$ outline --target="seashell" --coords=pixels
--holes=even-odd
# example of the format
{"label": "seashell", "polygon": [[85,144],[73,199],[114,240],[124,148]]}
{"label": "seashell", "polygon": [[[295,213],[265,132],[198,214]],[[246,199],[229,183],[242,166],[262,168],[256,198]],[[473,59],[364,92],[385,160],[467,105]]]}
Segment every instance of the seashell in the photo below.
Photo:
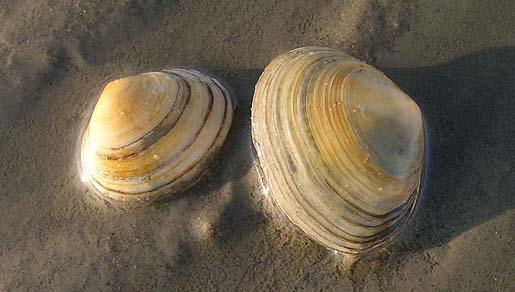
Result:
{"label": "seashell", "polygon": [[282,54],[273,60],[262,73],[256,86],[252,107],[252,138],[263,182],[277,206],[288,218],[311,238],[330,249],[351,254],[361,254],[382,246],[395,238],[414,210],[420,191],[424,162],[424,127],[422,114],[416,103],[380,71],[341,52],[330,48],[304,47]]}
{"label": "seashell", "polygon": [[104,88],[95,106],[82,140],[80,156],[83,180],[87,182],[100,197],[109,202],[153,202],[189,187],[199,178],[222,145],[228,133],[232,121],[234,103],[226,89],[216,80],[194,70],[175,69],[141,74],[112,81]]}

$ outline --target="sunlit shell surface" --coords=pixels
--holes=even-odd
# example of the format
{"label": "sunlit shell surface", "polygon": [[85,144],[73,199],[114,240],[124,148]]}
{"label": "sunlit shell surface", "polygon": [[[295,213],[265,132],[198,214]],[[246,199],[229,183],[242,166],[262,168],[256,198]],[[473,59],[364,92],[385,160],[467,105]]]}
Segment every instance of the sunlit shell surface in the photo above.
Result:
{"label": "sunlit shell surface", "polygon": [[215,152],[220,149],[228,133],[233,118],[233,101],[226,90],[218,81],[194,70],[174,69],[141,74],[112,81],[105,87],[93,111],[82,141],[80,154],[83,179],[91,185],[97,194],[107,201],[141,202],[156,201],[190,186],[198,179],[213,158]]}
{"label": "sunlit shell surface", "polygon": [[364,253],[391,241],[395,237],[414,209],[420,189],[424,160],[424,127],[421,111],[414,101],[378,70],[339,51],[327,48],[307,47],[287,52],[274,59],[266,68],[256,86],[252,109],[252,136],[264,183],[280,210],[312,239],[333,250],[355,254]]}

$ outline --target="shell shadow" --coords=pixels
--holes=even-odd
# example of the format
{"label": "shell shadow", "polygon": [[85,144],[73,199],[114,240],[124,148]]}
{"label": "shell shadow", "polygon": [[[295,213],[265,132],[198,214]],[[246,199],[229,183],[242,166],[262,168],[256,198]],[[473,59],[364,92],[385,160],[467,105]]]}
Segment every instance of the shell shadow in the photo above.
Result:
{"label": "shell shadow", "polygon": [[254,86],[262,71],[258,69],[244,70],[238,70],[206,68],[217,77],[232,91],[237,103],[233,125],[221,152],[211,168],[216,179],[208,179],[191,189],[191,193],[208,194],[219,189],[230,182],[230,189],[231,197],[221,212],[219,219],[213,227],[216,239],[218,243],[231,241],[237,238],[242,238],[263,222],[263,215],[252,204],[252,187],[247,185],[243,177],[250,171],[254,164],[254,158],[252,154],[251,127],[250,116]]}
{"label": "shell shadow", "polygon": [[[514,182],[514,160],[515,148],[511,134],[515,123],[515,102],[512,98],[515,94],[515,69],[511,65],[515,60],[515,47],[485,49],[438,66],[413,68],[388,68],[383,71],[405,91],[417,101],[424,113],[428,129],[430,152],[426,185],[423,196],[414,217],[393,247],[410,252],[420,251],[443,245],[470,229],[507,212],[515,207]],[[242,70],[207,68],[227,84],[233,91],[238,102],[234,123],[225,145],[213,169],[217,179],[208,179],[183,194],[190,197],[192,193],[205,194],[218,189],[231,181],[233,196],[222,212],[220,219],[214,227],[217,241],[221,244],[240,238],[263,222],[263,217],[250,202],[253,190],[241,182],[243,176],[248,173],[253,164],[250,114],[254,86],[262,70],[258,69]]]}
{"label": "shell shadow", "polygon": [[250,115],[253,91],[261,70],[222,70],[214,68],[206,68],[204,71],[221,81],[226,88],[233,94],[236,101],[236,108],[231,128],[229,133],[220,152],[216,156],[215,160],[211,164],[208,171],[200,181],[190,189],[186,190],[177,196],[172,197],[169,201],[182,198],[186,196],[207,194],[217,190],[223,186],[230,182],[237,183],[248,173],[253,164],[253,157],[251,149],[252,145],[250,131],[251,126]]}
{"label": "shell shadow", "polygon": [[515,48],[511,47],[487,49],[459,58],[448,63],[431,67],[396,69],[385,69],[385,73],[421,105],[428,125],[430,145],[430,159],[428,167],[428,177],[423,200],[414,219],[402,235],[398,245],[400,249],[410,251],[419,251],[443,245],[470,229],[507,212],[515,207],[515,171],[514,167],[515,147],[513,136],[515,129],[515,67]]}

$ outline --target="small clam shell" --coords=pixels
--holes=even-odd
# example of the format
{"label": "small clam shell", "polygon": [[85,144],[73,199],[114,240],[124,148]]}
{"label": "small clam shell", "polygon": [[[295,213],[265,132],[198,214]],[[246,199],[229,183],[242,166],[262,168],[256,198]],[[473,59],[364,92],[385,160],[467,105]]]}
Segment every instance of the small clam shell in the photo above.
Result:
{"label": "small clam shell", "polygon": [[108,201],[147,202],[156,201],[190,186],[197,180],[213,158],[215,152],[220,149],[228,133],[232,121],[234,104],[228,92],[218,81],[197,71],[182,69],[175,69],[146,73],[124,78],[110,82],[104,89],[94,109],[83,137],[81,148],[81,158],[82,176],[93,188],[98,195]]}
{"label": "small clam shell", "polygon": [[333,250],[355,254],[364,253],[389,242],[396,236],[411,214],[418,198],[424,162],[424,130],[422,114],[417,104],[380,71],[339,51],[327,48],[307,47],[287,52],[274,59],[266,68],[256,86],[252,108],[252,137],[264,182],[280,210],[312,239]]}

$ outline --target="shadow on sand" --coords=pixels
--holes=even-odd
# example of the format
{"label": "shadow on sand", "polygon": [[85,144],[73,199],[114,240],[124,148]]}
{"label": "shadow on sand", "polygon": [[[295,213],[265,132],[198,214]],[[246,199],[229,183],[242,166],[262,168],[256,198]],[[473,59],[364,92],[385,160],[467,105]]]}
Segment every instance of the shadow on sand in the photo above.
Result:
{"label": "shadow on sand", "polygon": [[404,234],[400,244],[402,250],[415,251],[443,245],[462,233],[514,208],[515,204],[515,175],[514,171],[515,155],[515,66],[515,48],[505,47],[487,49],[459,58],[448,63],[432,67],[401,69],[386,69],[385,73],[421,105],[428,124],[430,145],[429,175],[425,190],[425,194],[414,220]]}

